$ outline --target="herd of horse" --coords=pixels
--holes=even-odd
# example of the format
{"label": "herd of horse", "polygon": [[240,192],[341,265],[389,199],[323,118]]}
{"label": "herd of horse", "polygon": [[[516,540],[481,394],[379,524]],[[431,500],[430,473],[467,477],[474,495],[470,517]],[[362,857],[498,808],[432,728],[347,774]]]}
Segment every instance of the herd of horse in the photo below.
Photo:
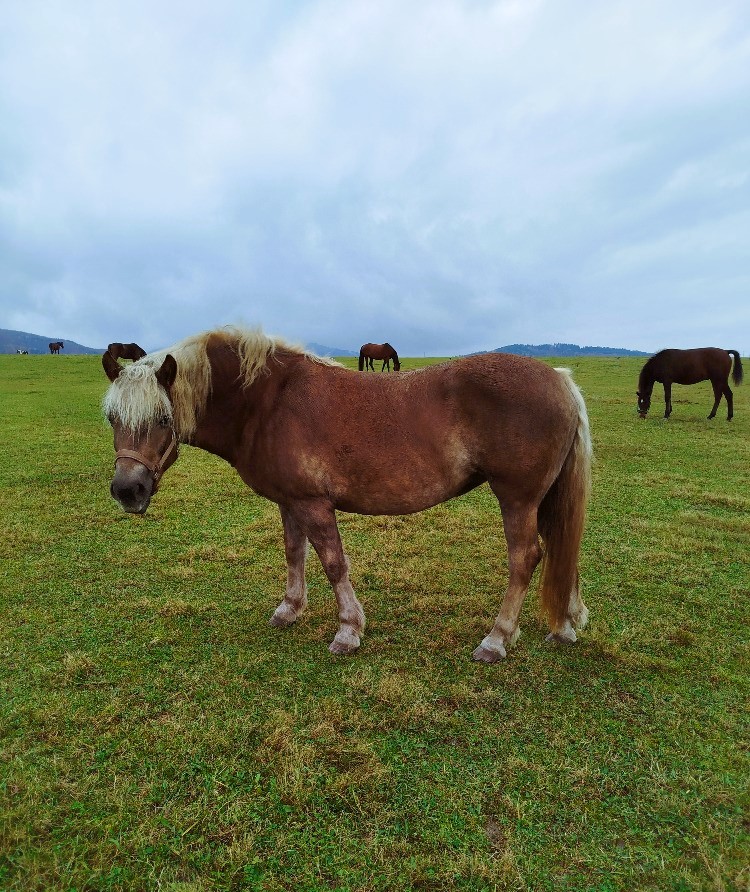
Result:
{"label": "herd of horse", "polygon": [[[537,360],[504,353],[485,353],[395,375],[362,375],[257,330],[226,328],[198,334],[162,351],[146,355],[136,344],[111,343],[101,360],[110,384],[102,405],[114,432],[115,463],[110,492],[127,513],[145,514],[166,470],[178,459],[180,444],[190,444],[226,459],[251,490],[277,504],[281,517],[287,566],[286,591],[269,622],[278,628],[294,624],[307,606],[305,566],[309,545],[316,551],[337,600],[339,625],[329,649],[339,655],[357,650],[365,627],[365,613],[354,592],[336,518],[337,511],[374,515],[410,514],[444,502],[487,482],[498,501],[508,550],[509,580],[494,625],[472,653],[475,660],[491,664],[503,658],[519,637],[519,614],[535,569],[541,564],[539,600],[549,625],[548,641],[570,643],[589,618],[581,596],[578,563],[591,477],[592,449],[586,405],[568,369],[554,369]],[[729,420],[734,412],[728,374],[739,385],[743,373],[739,352],[708,348],[696,350],[664,350],[649,359],[640,372],[637,413],[645,418],[656,381],[665,387],[666,418],[671,414],[671,385],[710,380],[714,390],[713,419],[722,395],[727,399]],[[359,371],[374,370],[374,359],[400,370],[398,355],[390,344],[364,344],[359,354]],[[368,448],[375,423],[391,446],[388,452]]]}

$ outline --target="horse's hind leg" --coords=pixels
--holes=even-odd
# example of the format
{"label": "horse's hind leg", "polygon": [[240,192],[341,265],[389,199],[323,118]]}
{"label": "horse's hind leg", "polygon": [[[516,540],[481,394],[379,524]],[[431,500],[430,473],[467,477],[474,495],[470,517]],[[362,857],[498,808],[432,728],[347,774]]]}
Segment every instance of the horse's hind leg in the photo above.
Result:
{"label": "horse's hind leg", "polygon": [[733,393],[729,386],[727,382],[724,386],[723,390],[723,394],[725,397],[727,402],[728,410],[727,420],[730,421],[733,417]]}
{"label": "horse's hind leg", "polygon": [[711,411],[708,417],[709,420],[715,417],[723,392],[724,386],[723,382],[712,380],[712,387],[714,394],[714,403]]}
{"label": "horse's hind leg", "polygon": [[509,577],[507,590],[493,628],[473,653],[473,658],[482,662],[493,663],[505,657],[507,651],[517,640],[520,634],[518,619],[533,573],[541,558],[541,550],[538,539],[537,506],[526,505],[521,507],[503,507],[502,512],[506,539],[508,547]]}
{"label": "horse's hind leg", "polygon": [[308,547],[308,540],[301,528],[286,509],[280,507],[284,534],[284,543],[287,566],[287,580],[285,597],[276,609],[270,621],[273,627],[285,627],[292,624],[304,610],[307,604],[307,588],[305,578],[305,566]]}
{"label": "horse's hind leg", "polygon": [[295,519],[317,552],[326,575],[333,588],[338,605],[339,621],[339,628],[329,648],[332,653],[339,654],[351,653],[360,646],[360,635],[364,632],[366,619],[363,609],[355,594],[348,575],[349,563],[344,552],[336,521],[334,510],[330,504],[319,502],[297,504],[292,511]]}
{"label": "horse's hind leg", "polygon": [[585,628],[589,620],[589,612],[580,595],[580,577],[576,572],[576,581],[570,595],[566,617],[562,627],[551,632],[546,636],[546,640],[558,643],[575,643],[577,639],[576,631]]}

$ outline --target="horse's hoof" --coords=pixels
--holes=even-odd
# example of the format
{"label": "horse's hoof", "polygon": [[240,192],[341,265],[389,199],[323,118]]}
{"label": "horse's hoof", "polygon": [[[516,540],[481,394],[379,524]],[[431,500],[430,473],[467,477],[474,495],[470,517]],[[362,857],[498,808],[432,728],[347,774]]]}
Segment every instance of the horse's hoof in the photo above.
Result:
{"label": "horse's hoof", "polygon": [[506,657],[506,653],[505,648],[501,645],[499,649],[486,647],[480,644],[473,652],[472,656],[473,660],[488,664],[492,664],[498,662]]}
{"label": "horse's hoof", "polygon": [[296,612],[285,604],[281,604],[275,611],[269,621],[269,625],[276,628],[285,628],[293,624],[297,618]]}
{"label": "horse's hoof", "polygon": [[332,654],[341,655],[345,655],[353,653],[360,647],[360,637],[355,633],[339,631],[329,646],[329,650]]}
{"label": "horse's hoof", "polygon": [[275,613],[269,620],[269,626],[276,628],[285,628],[293,624],[295,620],[293,619],[288,619],[282,616],[277,616]]}
{"label": "horse's hoof", "polygon": [[571,644],[577,642],[577,637],[574,629],[571,627],[570,629],[566,629],[556,633],[550,632],[545,639],[548,642],[559,644]]}

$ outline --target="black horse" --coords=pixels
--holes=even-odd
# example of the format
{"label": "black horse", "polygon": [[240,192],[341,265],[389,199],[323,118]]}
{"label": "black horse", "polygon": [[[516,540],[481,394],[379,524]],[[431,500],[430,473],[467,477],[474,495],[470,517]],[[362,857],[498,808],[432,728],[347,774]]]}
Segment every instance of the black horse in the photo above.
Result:
{"label": "black horse", "polygon": [[137,344],[133,343],[125,344],[117,342],[108,345],[108,352],[116,359],[128,359],[136,361],[146,355],[146,351]]}
{"label": "black horse", "polygon": [[732,379],[737,386],[743,381],[743,368],[738,351],[717,348],[683,349],[665,349],[651,357],[642,368],[638,384],[638,414],[644,419],[650,407],[653,387],[655,382],[663,383],[665,399],[665,418],[669,418],[672,412],[671,387],[673,383],[688,385],[707,380],[711,381],[715,399],[709,418],[714,418],[722,395],[726,398],[728,409],[727,421],[733,418],[733,394],[728,383],[732,362],[730,355],[734,357]]}

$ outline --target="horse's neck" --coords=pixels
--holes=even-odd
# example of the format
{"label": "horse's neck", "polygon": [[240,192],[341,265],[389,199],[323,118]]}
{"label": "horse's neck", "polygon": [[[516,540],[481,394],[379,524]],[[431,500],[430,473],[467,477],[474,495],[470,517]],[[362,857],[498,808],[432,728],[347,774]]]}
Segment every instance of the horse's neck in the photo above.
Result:
{"label": "horse's neck", "polygon": [[656,378],[657,373],[652,364],[647,364],[640,373],[638,391],[644,394],[649,394],[652,392]]}
{"label": "horse's neck", "polygon": [[269,374],[261,372],[249,386],[243,388],[239,356],[230,349],[224,347],[208,352],[212,367],[211,388],[204,411],[200,414],[195,434],[191,440],[191,444],[217,455],[236,466],[239,449],[246,450],[252,445],[248,441],[254,426],[254,419],[261,418],[274,401],[274,394],[278,392],[280,379],[284,372],[284,365],[274,357]]}

